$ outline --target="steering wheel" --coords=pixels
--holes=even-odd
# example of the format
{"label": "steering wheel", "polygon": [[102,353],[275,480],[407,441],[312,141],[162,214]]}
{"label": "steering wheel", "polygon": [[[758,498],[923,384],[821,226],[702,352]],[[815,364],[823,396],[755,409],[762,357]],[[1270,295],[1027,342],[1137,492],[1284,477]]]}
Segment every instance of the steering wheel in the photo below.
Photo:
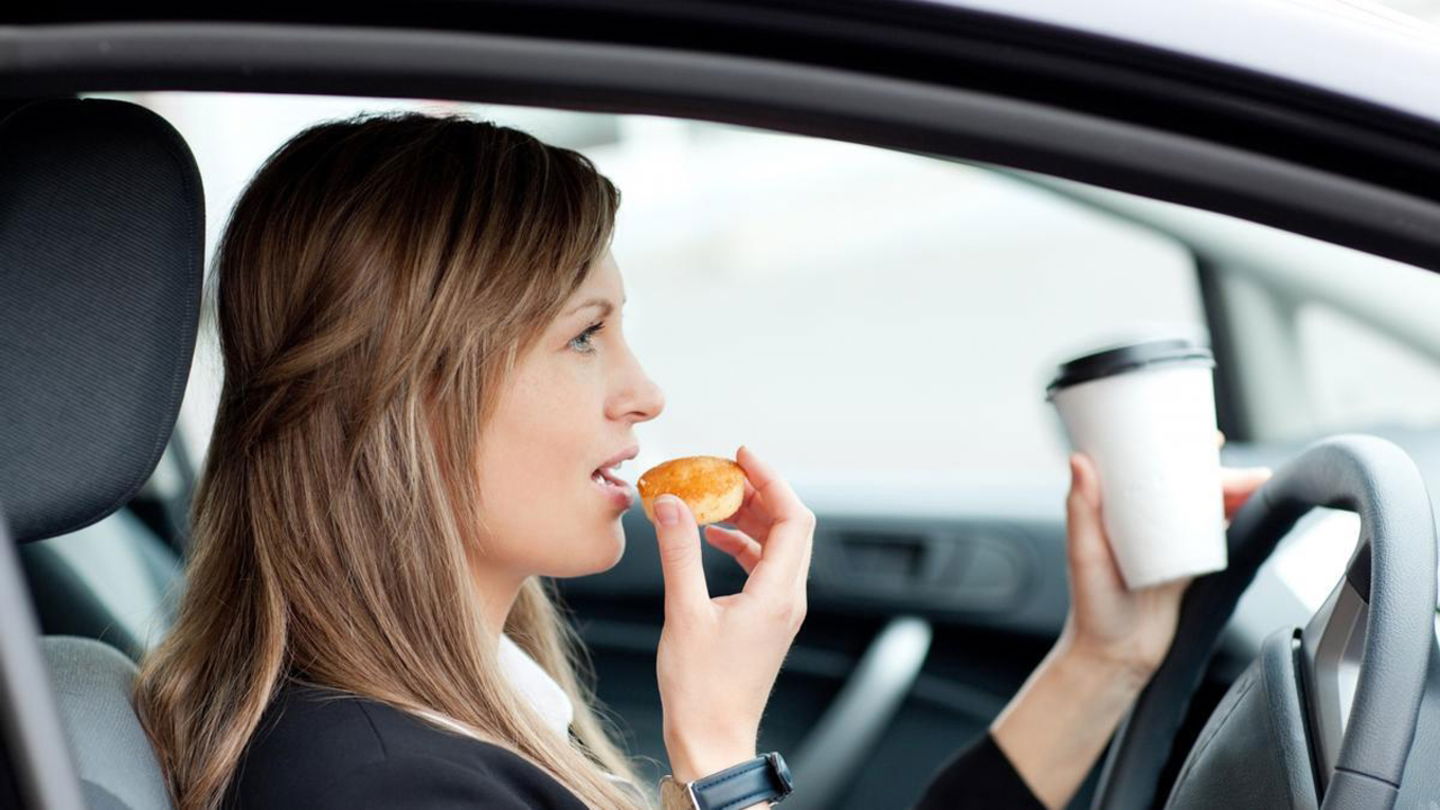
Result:
{"label": "steering wheel", "polygon": [[[1251,496],[1234,517],[1227,535],[1229,564],[1226,570],[1199,578],[1186,590],[1171,650],[1115,735],[1093,802],[1092,810],[1187,810],[1205,807],[1385,810],[1394,806],[1416,731],[1436,637],[1436,534],[1431,504],[1420,472],[1407,454],[1391,442],[1365,435],[1342,435],[1311,443]],[[1172,743],[1225,625],[1262,563],[1301,517],[1320,505],[1353,511],[1360,516],[1360,538],[1344,576],[1305,628],[1285,628],[1266,638],[1260,654],[1220,702],[1186,756],[1166,801],[1156,804],[1158,781],[1173,756]]]}

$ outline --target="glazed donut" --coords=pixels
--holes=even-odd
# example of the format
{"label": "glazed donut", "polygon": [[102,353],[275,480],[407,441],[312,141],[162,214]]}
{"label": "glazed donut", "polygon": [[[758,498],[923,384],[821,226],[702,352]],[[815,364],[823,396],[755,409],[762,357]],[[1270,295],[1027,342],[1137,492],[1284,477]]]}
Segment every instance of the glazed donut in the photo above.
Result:
{"label": "glazed donut", "polygon": [[743,469],[735,462],[725,458],[710,456],[694,456],[673,459],[654,466],[641,475],[636,485],[647,517],[654,521],[653,504],[655,498],[662,494],[673,494],[685,501],[699,525],[726,520],[737,512],[743,502],[745,475]]}

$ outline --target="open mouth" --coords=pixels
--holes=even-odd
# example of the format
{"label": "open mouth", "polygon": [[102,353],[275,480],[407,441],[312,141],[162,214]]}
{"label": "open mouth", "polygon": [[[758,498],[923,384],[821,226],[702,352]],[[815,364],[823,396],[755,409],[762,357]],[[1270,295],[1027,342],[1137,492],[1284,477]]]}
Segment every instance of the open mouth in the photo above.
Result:
{"label": "open mouth", "polygon": [[624,491],[628,491],[629,484],[615,476],[611,470],[600,468],[592,472],[591,476],[591,480],[601,486],[615,488]]}

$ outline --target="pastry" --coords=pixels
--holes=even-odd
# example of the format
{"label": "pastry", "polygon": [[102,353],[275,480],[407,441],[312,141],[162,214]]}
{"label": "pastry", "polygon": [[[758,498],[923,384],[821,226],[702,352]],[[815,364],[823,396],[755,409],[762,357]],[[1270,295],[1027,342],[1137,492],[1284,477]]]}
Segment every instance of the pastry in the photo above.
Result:
{"label": "pastry", "polygon": [[654,521],[653,504],[655,498],[663,494],[673,494],[685,501],[699,525],[723,521],[734,515],[743,502],[745,477],[743,469],[732,460],[713,456],[693,456],[673,459],[659,464],[642,474],[636,484],[646,515]]}

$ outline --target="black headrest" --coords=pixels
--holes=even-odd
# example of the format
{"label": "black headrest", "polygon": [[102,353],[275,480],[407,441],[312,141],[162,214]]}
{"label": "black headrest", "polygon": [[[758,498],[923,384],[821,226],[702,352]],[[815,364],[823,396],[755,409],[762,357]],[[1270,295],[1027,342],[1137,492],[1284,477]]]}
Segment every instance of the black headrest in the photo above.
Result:
{"label": "black headrest", "polygon": [[0,120],[0,500],[16,540],[23,542],[65,533],[93,523],[128,502],[153,471],[173,429],[189,372],[198,322],[203,271],[204,203],[197,165],[180,135],[163,118],[133,103],[100,99],[46,99],[23,104]]}

